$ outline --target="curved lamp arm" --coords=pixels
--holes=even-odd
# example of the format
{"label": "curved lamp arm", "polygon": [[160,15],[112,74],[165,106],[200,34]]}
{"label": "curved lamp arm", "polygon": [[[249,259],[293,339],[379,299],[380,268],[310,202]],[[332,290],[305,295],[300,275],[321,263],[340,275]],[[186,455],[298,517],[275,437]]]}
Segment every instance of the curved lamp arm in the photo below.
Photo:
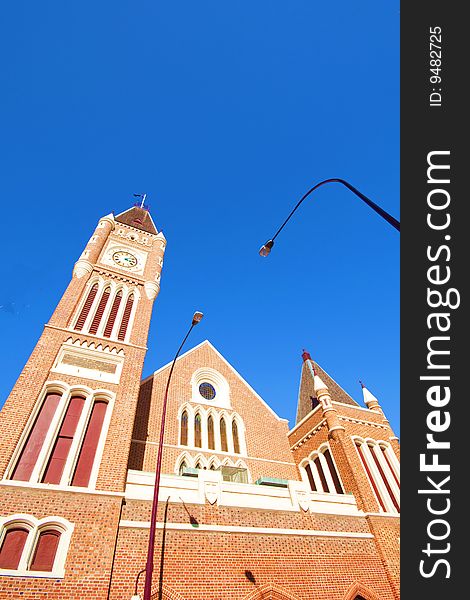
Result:
{"label": "curved lamp arm", "polygon": [[305,193],[272,238],[265,243],[260,250],[260,256],[267,256],[274,244],[275,239],[305,199],[315,190],[325,184],[330,183],[339,183],[345,186],[356,195],[397,230],[400,231],[400,222],[363,194],[348,182],[339,178],[331,178],[319,182]]}

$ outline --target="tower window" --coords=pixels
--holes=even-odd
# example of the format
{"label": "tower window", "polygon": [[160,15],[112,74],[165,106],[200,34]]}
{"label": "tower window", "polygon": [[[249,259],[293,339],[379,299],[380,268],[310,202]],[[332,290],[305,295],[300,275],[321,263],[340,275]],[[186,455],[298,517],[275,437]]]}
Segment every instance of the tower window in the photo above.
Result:
{"label": "tower window", "polygon": [[214,399],[216,395],[216,391],[212,384],[211,384],[207,382],[204,382],[199,385],[199,392],[203,398],[210,401]]}
{"label": "tower window", "polygon": [[343,494],[344,490],[330,450],[327,444],[323,444],[319,449],[311,454],[300,466],[300,468],[304,481],[309,484],[311,490],[318,492]]}
{"label": "tower window", "polygon": [[100,398],[105,392],[96,393],[89,389],[89,395],[75,394],[71,391],[62,393],[46,393],[39,413],[10,476],[12,479],[37,483],[88,486],[92,475],[97,453],[104,434],[103,427],[105,422],[109,425],[109,418],[106,419],[110,398]]}
{"label": "tower window", "polygon": [[211,449],[215,449],[214,425],[214,423],[213,416],[209,415],[207,422],[208,434],[208,448]]}
{"label": "tower window", "polygon": [[91,288],[78,318],[75,326],[75,330],[81,331],[90,311],[92,305],[96,296],[98,289],[98,283],[95,283]]}
{"label": "tower window", "polygon": [[120,289],[115,296],[111,310],[109,314],[105,329],[104,330],[104,337],[110,337],[112,332],[119,308],[122,298],[122,292]]}
{"label": "tower window", "polygon": [[364,441],[356,438],[355,442],[360,458],[370,484],[375,494],[381,509],[385,512],[400,512],[398,470],[394,467],[394,463],[399,464],[390,446],[385,446],[383,442],[379,443],[373,440]]}
{"label": "tower window", "polygon": [[104,312],[109,299],[110,294],[112,289],[108,287],[104,290],[97,309],[95,314],[91,325],[89,330],[91,334],[96,334]]}
{"label": "tower window", "polygon": [[12,475],[12,479],[16,480],[27,481],[30,479],[46,437],[47,432],[62,395],[55,393],[48,393],[43,402],[39,413],[31,430]]}
{"label": "tower window", "polygon": [[228,451],[227,436],[226,423],[224,418],[222,417],[220,421],[220,427],[221,445],[221,449],[226,452]]}
{"label": "tower window", "polygon": [[132,293],[127,300],[118,334],[118,339],[122,341],[125,339],[126,335],[127,329],[129,322],[134,300],[134,296]]}
{"label": "tower window", "polygon": [[232,423],[232,434],[234,450],[234,453],[239,454],[240,452],[240,447],[238,433],[238,429],[237,424],[235,420],[233,420]]}

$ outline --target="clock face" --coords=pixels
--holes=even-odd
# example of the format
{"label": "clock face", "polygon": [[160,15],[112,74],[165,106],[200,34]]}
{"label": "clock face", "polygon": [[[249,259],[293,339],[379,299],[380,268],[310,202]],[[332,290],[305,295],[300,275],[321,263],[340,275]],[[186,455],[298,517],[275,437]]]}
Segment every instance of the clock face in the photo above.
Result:
{"label": "clock face", "polygon": [[128,252],[123,250],[115,251],[112,256],[113,260],[118,266],[126,268],[131,268],[137,266],[137,258],[132,254]]}

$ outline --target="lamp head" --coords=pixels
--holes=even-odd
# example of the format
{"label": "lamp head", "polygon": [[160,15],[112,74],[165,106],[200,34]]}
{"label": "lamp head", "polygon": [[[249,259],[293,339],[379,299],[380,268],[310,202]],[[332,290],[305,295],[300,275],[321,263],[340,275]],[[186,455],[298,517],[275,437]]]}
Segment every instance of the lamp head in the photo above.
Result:
{"label": "lamp head", "polygon": [[192,324],[193,326],[197,324],[201,321],[203,317],[203,313],[198,311],[196,311],[193,316]]}
{"label": "lamp head", "polygon": [[260,248],[259,252],[260,256],[264,257],[268,256],[274,244],[274,240],[270,239]]}

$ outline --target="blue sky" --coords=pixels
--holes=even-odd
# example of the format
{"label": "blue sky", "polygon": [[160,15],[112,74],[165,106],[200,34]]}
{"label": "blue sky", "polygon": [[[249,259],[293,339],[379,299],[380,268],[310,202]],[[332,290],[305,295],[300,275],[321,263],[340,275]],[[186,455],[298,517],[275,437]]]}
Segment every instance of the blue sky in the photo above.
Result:
{"label": "blue sky", "polygon": [[205,312],[205,319],[194,331],[186,349],[208,338],[277,412],[294,423],[303,347],[356,399],[361,401],[360,378],[380,400],[395,430],[399,433],[399,235],[350,192],[338,185],[325,186],[312,195],[278,239],[270,258],[260,259],[257,248],[272,235],[299,198],[313,183],[328,177],[343,177],[399,219],[399,2],[345,1],[322,3],[306,0],[202,0],[70,3],[45,1],[38,3],[20,1],[4,7],[0,42],[3,59],[2,127],[3,251],[0,303],[1,344],[0,405],[7,396],[70,279],[73,266],[101,215],[121,212],[133,203],[134,192],[147,192],[153,218],[168,240],[160,295],[155,303],[144,376],[171,359],[196,308]]}

